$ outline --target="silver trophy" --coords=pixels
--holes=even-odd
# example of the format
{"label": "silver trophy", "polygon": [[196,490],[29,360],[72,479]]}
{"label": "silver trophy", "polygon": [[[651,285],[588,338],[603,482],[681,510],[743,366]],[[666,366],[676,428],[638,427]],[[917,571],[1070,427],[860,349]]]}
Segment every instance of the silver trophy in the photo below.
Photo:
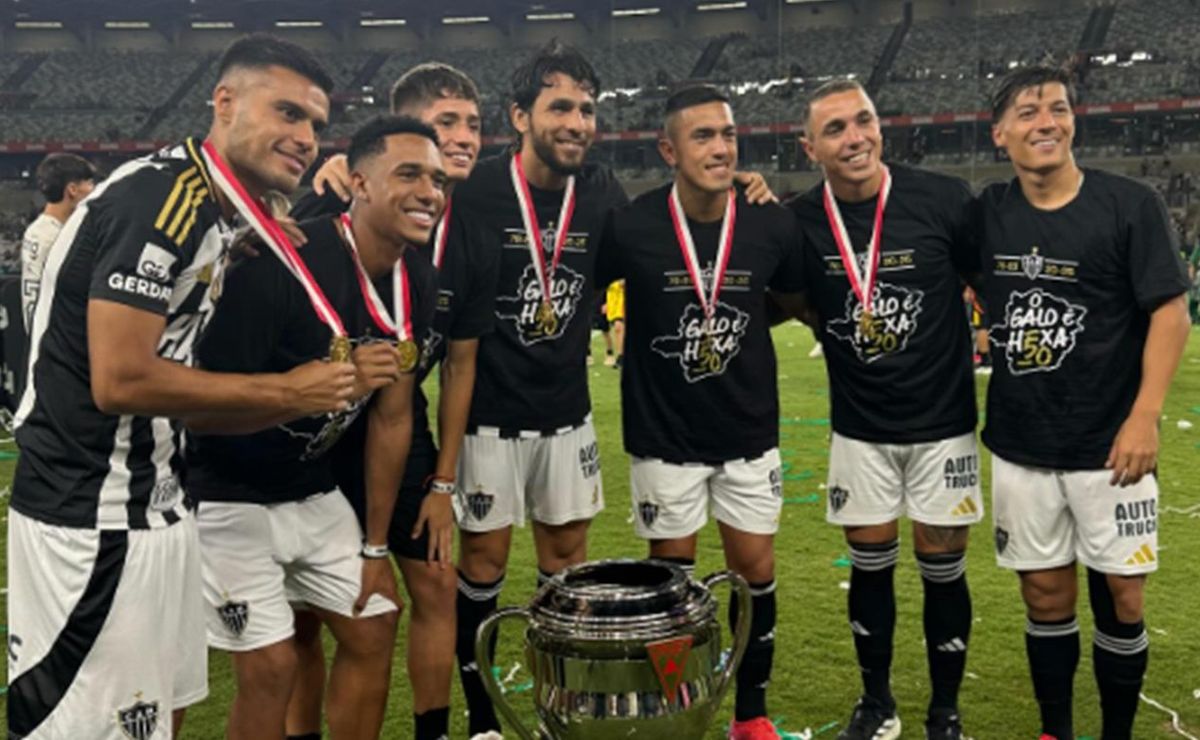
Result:
{"label": "silver trophy", "polygon": [[[476,641],[477,662],[487,691],[512,730],[523,739],[598,740],[657,737],[663,740],[688,740],[702,737],[718,709],[745,650],[749,636],[751,605],[749,588],[743,578],[726,570],[696,582],[678,567],[661,561],[608,560],[582,564],[565,570],[540,589],[528,607],[502,609],[489,616],[479,628]],[[526,728],[504,694],[494,673],[491,647],[500,623],[513,617],[525,621],[526,660],[533,677],[533,702],[541,725],[537,734]],[[710,589],[728,581],[740,605],[731,654],[723,658],[717,602]]]}

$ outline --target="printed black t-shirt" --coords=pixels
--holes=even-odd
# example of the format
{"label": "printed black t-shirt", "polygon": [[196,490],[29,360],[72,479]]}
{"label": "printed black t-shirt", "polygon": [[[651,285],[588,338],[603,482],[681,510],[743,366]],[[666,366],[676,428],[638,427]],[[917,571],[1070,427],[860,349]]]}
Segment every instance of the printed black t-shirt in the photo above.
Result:
{"label": "printed black t-shirt", "polygon": [[[832,429],[843,436],[870,442],[901,444],[934,441],[973,431],[977,420],[970,333],[964,314],[962,277],[979,272],[978,244],[972,226],[972,194],[963,180],[899,165],[889,165],[893,183],[883,218],[883,237],[876,285],[872,298],[874,337],[860,331],[861,304],[851,287],[823,205],[823,182],[791,202],[804,239],[806,295],[817,311],[830,388]],[[858,203],[838,203],[857,259],[864,264],[878,198]]]}
{"label": "printed black t-shirt", "polygon": [[[580,423],[590,411],[585,358],[590,335],[596,249],[606,213],[628,201],[623,190],[609,169],[588,163],[576,177],[576,204],[552,287],[554,322],[544,323],[537,320],[542,294],[529,249],[525,228],[509,170],[511,157],[507,155],[480,161],[468,180],[456,186],[453,208],[483,228],[484,249],[498,253],[494,331],[481,339],[469,428],[496,427],[504,434],[519,431],[549,431]],[[537,214],[547,266],[551,263],[563,193],[529,186]]]}
{"label": "printed black t-shirt", "polygon": [[[219,372],[282,373],[311,360],[328,357],[332,332],[318,317],[304,289],[276,257],[268,253],[239,263],[228,271],[223,297],[198,348],[198,359],[203,368]],[[327,453],[368,404],[365,397],[343,412],[302,418],[250,435],[189,435],[187,485],[190,494],[202,500],[271,503],[297,500],[335,487]],[[331,217],[300,224],[309,240],[298,252],[337,313],[355,345],[386,340],[388,336],[371,318],[358,279],[354,259]],[[410,248],[403,257],[410,281],[414,336],[423,336],[432,322],[436,297],[436,279],[429,261]],[[392,312],[392,274],[371,281],[387,309]]]}
{"label": "printed black t-shirt", "polygon": [[[599,285],[624,278],[626,311],[625,363],[621,374],[624,444],[629,454],[674,462],[716,464],[742,458],[753,458],[778,445],[779,411],[775,354],[766,313],[766,290],[794,293],[802,289],[800,249],[792,213],[777,205],[750,206],[739,192],[732,248],[706,342],[704,313],[678,243],[668,208],[669,185],[647,192],[608,217],[597,270]],[[688,220],[706,290],[710,290],[722,222],[699,223]]]}
{"label": "printed black t-shirt", "polygon": [[987,308],[995,368],[990,382],[983,441],[997,455],[1020,464],[1060,469],[1101,469],[1140,388],[1142,356],[1149,325],[1149,313],[1166,301],[1187,291],[1189,285],[1164,203],[1152,189],[1132,179],[1088,168],[1078,197],[1055,211],[1035,209],[1026,199],[1017,181],[994,185],[982,192],[980,209],[984,236],[983,295]]}

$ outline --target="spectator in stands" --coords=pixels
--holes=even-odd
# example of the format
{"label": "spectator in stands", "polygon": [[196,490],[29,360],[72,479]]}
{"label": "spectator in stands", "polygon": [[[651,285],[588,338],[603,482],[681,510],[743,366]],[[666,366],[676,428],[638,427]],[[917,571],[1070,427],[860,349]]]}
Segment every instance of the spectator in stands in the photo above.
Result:
{"label": "spectator in stands", "polygon": [[95,169],[91,163],[76,154],[56,153],[47,156],[39,165],[36,172],[37,185],[46,202],[44,209],[25,231],[21,246],[22,284],[22,313],[28,330],[39,291],[41,277],[47,254],[62,227],[80,202],[90,194],[95,184]]}

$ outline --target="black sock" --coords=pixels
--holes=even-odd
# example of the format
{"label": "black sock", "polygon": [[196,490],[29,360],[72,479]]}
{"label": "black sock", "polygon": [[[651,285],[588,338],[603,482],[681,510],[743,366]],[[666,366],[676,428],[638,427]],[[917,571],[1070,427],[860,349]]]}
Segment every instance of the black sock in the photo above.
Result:
{"label": "black sock", "polygon": [[[501,729],[493,706],[480,677],[475,655],[475,637],[479,626],[488,615],[495,611],[504,580],[503,576],[491,583],[475,583],[466,578],[460,571],[456,608],[457,616],[456,650],[461,680],[469,714],[469,736]],[[491,648],[494,656],[495,644],[494,639]]]}
{"label": "black sock", "polygon": [[964,675],[967,649],[972,621],[972,606],[965,573],[966,568],[965,551],[942,554],[916,554],[924,588],[924,605],[923,620],[932,690],[929,712],[932,716],[936,710],[956,712],[959,689]]}
{"label": "black sock", "polygon": [[298,735],[288,735],[285,740],[321,740],[321,733],[317,732],[315,733],[309,733]]}
{"label": "black sock", "polygon": [[447,740],[449,724],[449,707],[432,709],[420,714],[414,714],[415,740]]}
{"label": "black sock", "polygon": [[849,617],[862,677],[864,694],[889,707],[895,703],[890,690],[890,671],[896,615],[894,572],[899,553],[899,540],[879,544],[851,544],[850,552],[853,563],[848,600],[849,604]]}
{"label": "black sock", "polygon": [[694,576],[695,568],[695,559],[682,557],[668,556],[651,558],[651,560],[656,560],[674,565],[680,568],[690,577]]}
{"label": "black sock", "polygon": [[[767,582],[749,584],[751,593],[751,626],[748,644],[741,663],[736,672],[735,720],[740,722],[767,715],[766,694],[772,670],[776,617],[776,582],[772,580]],[[731,600],[729,607],[729,618],[731,626],[736,624],[738,616],[738,605],[736,600]]]}
{"label": "black sock", "polygon": [[1072,709],[1073,683],[1080,655],[1079,630],[1075,616],[1062,620],[1043,622],[1028,619],[1026,631],[1026,644],[1035,696],[1039,704],[1043,733],[1062,740],[1074,738]]}
{"label": "black sock", "polygon": [[536,588],[539,589],[541,588],[552,579],[555,574],[544,570],[539,567],[537,571],[537,579]]}
{"label": "black sock", "polygon": [[1094,671],[1099,690],[1102,715],[1102,727],[1101,740],[1129,740],[1138,706],[1140,693],[1148,662],[1148,637],[1142,620],[1131,624],[1118,621],[1105,575],[1089,569],[1089,590],[1095,622],[1093,649]]}

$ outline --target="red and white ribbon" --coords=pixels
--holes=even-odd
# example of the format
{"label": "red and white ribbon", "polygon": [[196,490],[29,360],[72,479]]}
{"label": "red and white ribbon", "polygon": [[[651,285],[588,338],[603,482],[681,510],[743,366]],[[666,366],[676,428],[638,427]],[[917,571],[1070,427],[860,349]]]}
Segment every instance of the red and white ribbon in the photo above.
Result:
{"label": "red and white ribbon", "polygon": [[575,176],[568,177],[561,204],[551,263],[547,269],[542,242],[542,238],[535,207],[521,160],[521,152],[513,155],[510,167],[510,172],[525,228],[531,257],[543,295],[543,300],[548,302],[552,299],[551,290],[553,277],[559,263],[563,247],[567,238],[575,204]]}
{"label": "red and white ribbon", "polygon": [[736,191],[732,188],[728,191],[726,207],[721,226],[716,259],[713,269],[710,292],[706,293],[693,238],[678,193],[677,185],[673,185],[669,196],[668,205],[677,239],[682,252],[684,261],[706,319],[711,319],[715,312],[719,295],[730,256],[736,220]]}
{"label": "red and white ribbon", "polygon": [[330,302],[323,292],[286,234],[262,203],[250,196],[210,141],[206,140],[202,145],[201,151],[208,165],[210,176],[239,213],[261,238],[266,247],[272,251],[304,288],[319,318],[330,327],[335,336],[346,336],[346,331],[340,318]]}
{"label": "red and white ribbon", "polygon": [[393,303],[395,314],[395,320],[391,317],[363,265],[353,232],[351,219],[348,213],[343,213],[340,217],[347,243],[353,255],[359,284],[370,315],[378,327],[387,334],[396,336],[399,341],[411,341],[413,336],[411,320],[411,297],[409,280],[403,258],[397,259],[393,268]]}
{"label": "red and white ribbon", "polygon": [[443,261],[450,228],[451,202],[451,196],[446,196],[443,213],[435,229],[434,240],[434,249],[432,257],[433,266],[436,270],[440,270]]}
{"label": "red and white ribbon", "polygon": [[858,262],[855,258],[852,245],[828,178],[824,181],[824,208],[849,282],[864,311],[870,312],[880,257],[882,237],[883,217],[891,188],[890,170],[882,164],[882,177],[873,222],[873,227],[867,249],[865,270],[860,272]]}

